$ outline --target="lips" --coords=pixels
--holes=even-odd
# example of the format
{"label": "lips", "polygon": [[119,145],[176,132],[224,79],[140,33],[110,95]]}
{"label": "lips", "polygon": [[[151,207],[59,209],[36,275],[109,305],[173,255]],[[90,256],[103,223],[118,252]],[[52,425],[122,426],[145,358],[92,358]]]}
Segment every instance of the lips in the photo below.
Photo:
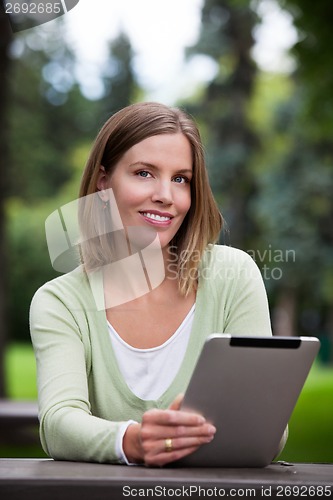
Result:
{"label": "lips", "polygon": [[160,212],[154,211],[141,211],[140,214],[148,221],[153,223],[166,224],[170,223],[173,217],[171,214],[167,213]]}

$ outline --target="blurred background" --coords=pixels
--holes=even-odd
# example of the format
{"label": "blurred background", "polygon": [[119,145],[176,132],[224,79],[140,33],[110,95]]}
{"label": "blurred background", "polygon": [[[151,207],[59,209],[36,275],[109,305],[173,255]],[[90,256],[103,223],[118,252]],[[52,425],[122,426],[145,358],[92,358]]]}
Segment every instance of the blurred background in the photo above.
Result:
{"label": "blurred background", "polygon": [[[254,258],[262,272],[269,297],[274,335],[314,335],[321,339],[321,348],[290,421],[290,437],[281,459],[303,462],[333,462],[333,46],[333,3],[329,0],[172,0],[166,2],[127,0],[80,0],[79,4],[65,16],[40,26],[13,33],[4,12],[0,10],[0,207],[0,397],[12,400],[36,400],[35,360],[30,343],[28,317],[30,301],[37,288],[57,275],[50,264],[45,237],[44,221],[53,210],[77,197],[79,181],[92,143],[100,127],[112,113],[133,102],[153,100],[183,107],[195,117],[202,133],[212,187],[226,222],[220,242],[244,249]],[[0,456],[44,456],[39,444],[2,445],[0,427]]]}

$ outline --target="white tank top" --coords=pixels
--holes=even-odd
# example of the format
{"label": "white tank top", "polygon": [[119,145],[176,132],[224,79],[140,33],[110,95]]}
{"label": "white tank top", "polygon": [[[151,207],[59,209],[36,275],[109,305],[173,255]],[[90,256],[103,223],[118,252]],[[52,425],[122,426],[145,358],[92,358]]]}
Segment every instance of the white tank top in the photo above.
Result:
{"label": "white tank top", "polygon": [[141,349],[135,348],[126,343],[118,334],[108,321],[108,327],[112,344],[120,370],[128,386],[135,395],[143,400],[155,400],[162,396],[171,384],[177,373],[184,358],[188,343],[193,321],[195,308],[194,304],[182,323],[176,331],[166,342],[159,346],[147,349]]}

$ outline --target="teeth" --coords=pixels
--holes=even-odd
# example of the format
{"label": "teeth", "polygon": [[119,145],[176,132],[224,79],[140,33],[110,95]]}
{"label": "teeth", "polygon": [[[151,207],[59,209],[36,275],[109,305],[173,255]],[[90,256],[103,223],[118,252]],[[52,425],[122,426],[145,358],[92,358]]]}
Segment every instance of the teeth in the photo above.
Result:
{"label": "teeth", "polygon": [[144,212],[143,215],[148,218],[158,221],[162,221],[161,222],[170,220],[171,218],[166,216],[162,216],[155,214],[153,214],[148,212]]}

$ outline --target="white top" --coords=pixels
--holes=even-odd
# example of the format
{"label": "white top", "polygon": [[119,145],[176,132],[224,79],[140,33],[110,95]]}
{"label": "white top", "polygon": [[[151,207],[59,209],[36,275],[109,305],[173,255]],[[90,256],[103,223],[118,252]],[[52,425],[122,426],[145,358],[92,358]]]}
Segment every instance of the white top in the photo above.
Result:
{"label": "white top", "polygon": [[[179,369],[185,355],[194,317],[195,303],[177,330],[166,342],[159,346],[148,349],[142,349],[134,348],[123,340],[108,321],[108,327],[112,344],[120,370],[128,386],[135,395],[144,400],[156,400],[166,391],[171,384]],[[122,444],[124,435],[129,425],[136,422],[130,420],[123,424],[117,433],[116,444],[117,453],[120,460],[128,465],[134,465],[129,462],[124,452]]]}
{"label": "white top", "polygon": [[141,349],[135,348],[125,342],[108,321],[108,325],[111,341],[120,370],[128,386],[135,395],[143,400],[156,400],[161,397],[171,384],[177,373],[183,360],[186,351],[194,317],[195,304],[191,309],[175,333],[164,343],[156,347],[147,349]]}

